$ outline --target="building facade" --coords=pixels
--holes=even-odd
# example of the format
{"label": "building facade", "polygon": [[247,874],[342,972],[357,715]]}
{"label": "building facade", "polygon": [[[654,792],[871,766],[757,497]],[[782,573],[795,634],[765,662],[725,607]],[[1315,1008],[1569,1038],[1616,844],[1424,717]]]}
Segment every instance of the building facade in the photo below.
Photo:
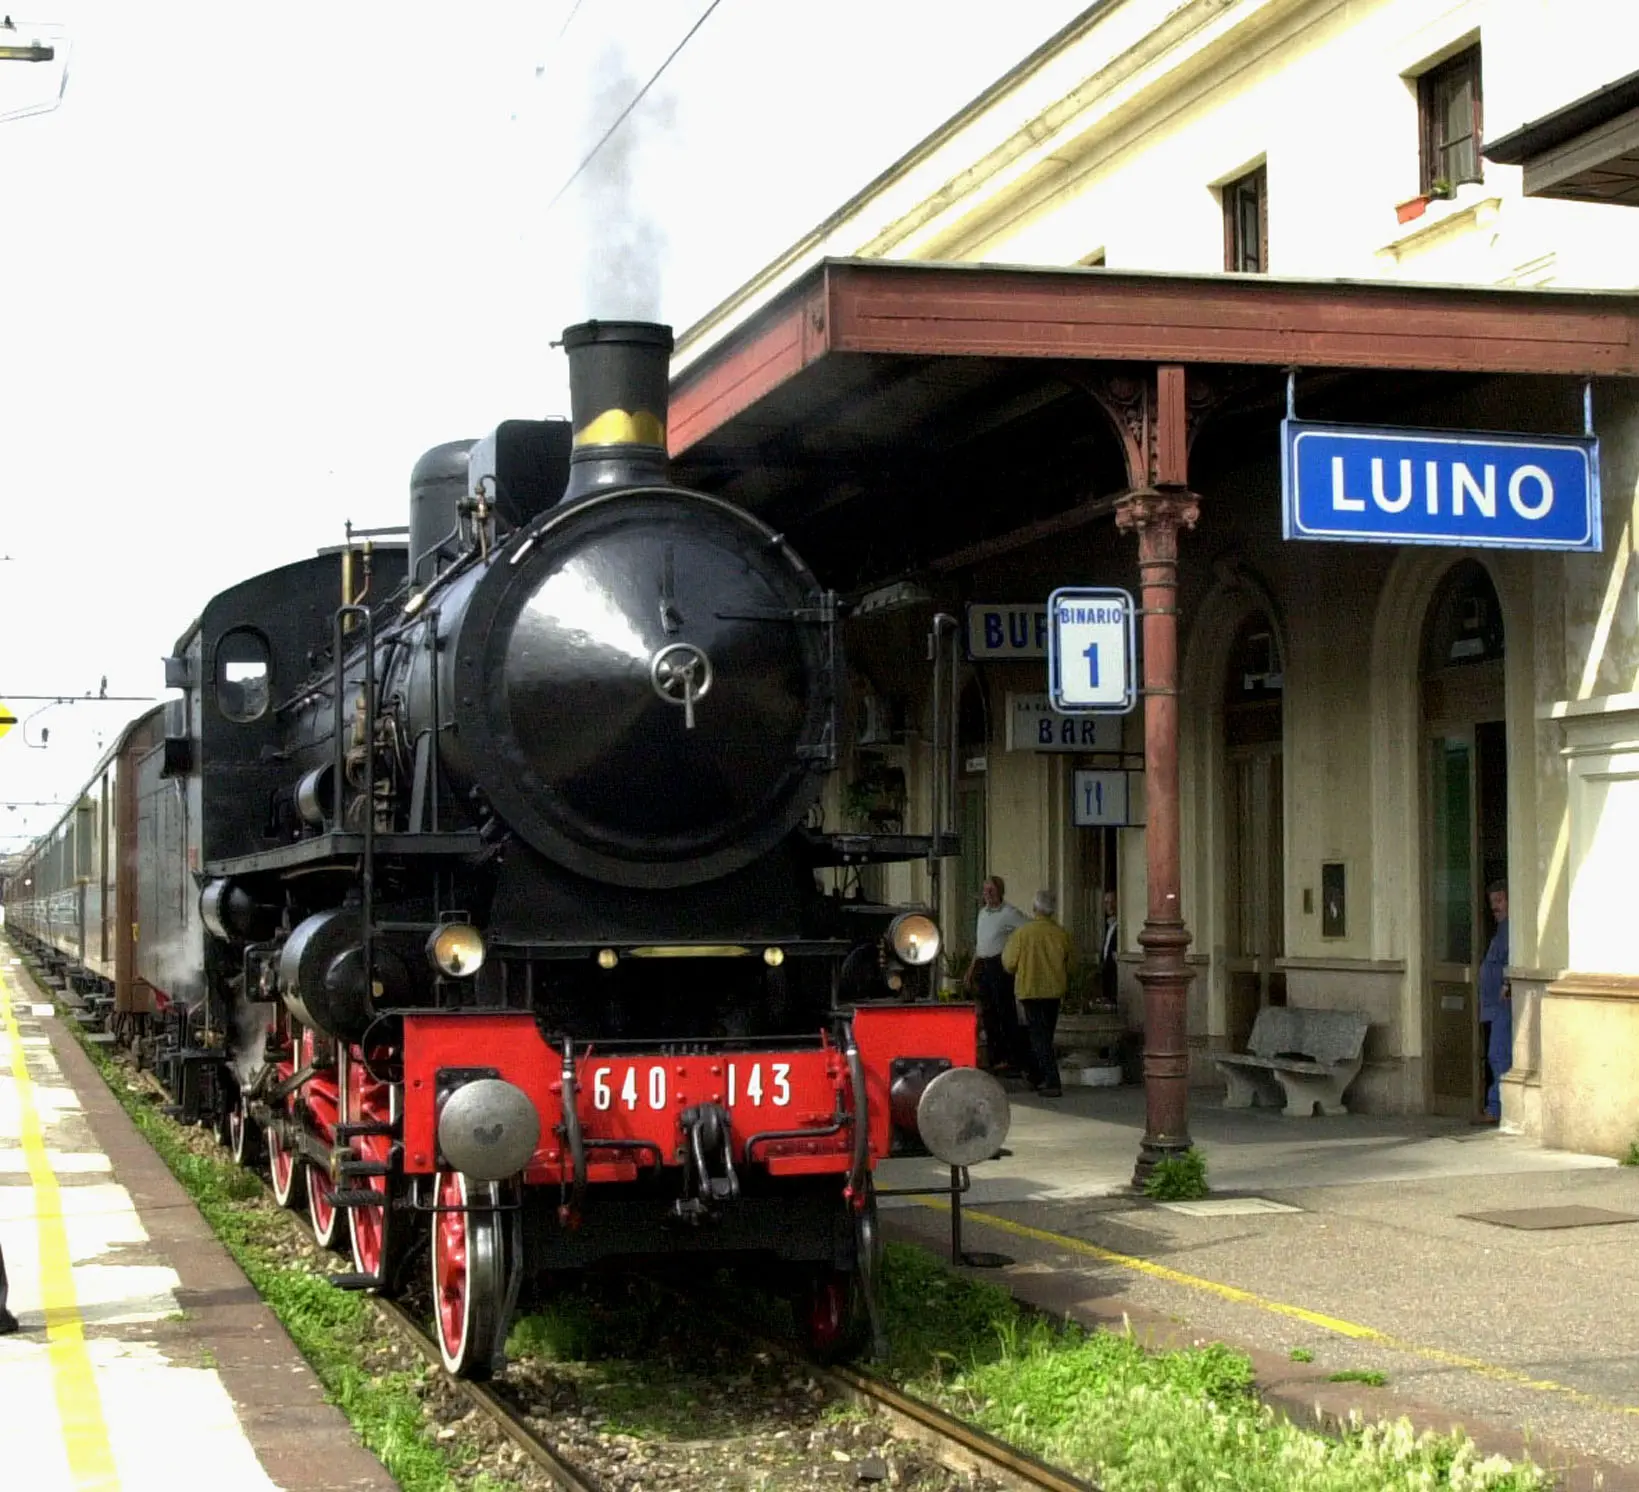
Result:
{"label": "building facade", "polygon": [[[1384,1112],[1474,1113],[1484,1078],[1474,986],[1491,929],[1484,888],[1509,882],[1514,1064],[1503,1085],[1504,1121],[1555,1145],[1619,1154],[1639,1132],[1639,1107],[1625,1078],[1639,1060],[1639,940],[1624,905],[1639,828],[1639,574],[1632,565],[1639,412],[1625,377],[1586,388],[1602,450],[1603,552],[1578,556],[1398,545],[1298,544],[1282,538],[1277,414],[1251,402],[1236,420],[1233,378],[1190,466],[1201,518],[1180,545],[1179,759],[1183,906],[1191,931],[1191,1078],[1213,1082],[1212,1051],[1242,1048],[1258,1009],[1272,1003],[1364,1009],[1373,1023],[1354,1105]],[[1619,1],[1429,0],[1123,0],[1094,7],[683,335],[675,368],[682,379],[829,257],[1068,267],[1132,271],[1626,290],[1639,275],[1639,215],[1593,202],[1528,198],[1519,168],[1487,161],[1484,145],[1624,71],[1590,33],[1624,44]],[[1136,585],[1131,551],[1108,526],[1014,526],[1015,541],[959,545],[908,577],[960,620],[964,647],[959,686],[956,817],[966,849],[941,886],[942,915],[960,944],[985,869],[1002,872],[1019,892],[1055,887],[1082,948],[1097,947],[1104,889],[1119,892],[1124,1008],[1141,1025],[1142,994],[1132,977],[1146,898],[1140,717],[1107,718],[1092,734],[1047,712],[1039,617],[1051,590],[1065,584]],[[1584,427],[1584,386],[1567,379],[1463,375],[1463,347],[1448,346],[1445,378],[1296,376],[1298,414],[1383,424],[1574,435]],[[852,791],[832,813],[913,813],[929,763],[930,688],[920,642],[929,616],[910,609],[855,623],[859,692],[873,701],[856,726]],[[1433,312],[1405,333],[1438,344],[1443,327]],[[997,493],[998,532],[1015,493]],[[909,871],[900,895],[928,894]]]}

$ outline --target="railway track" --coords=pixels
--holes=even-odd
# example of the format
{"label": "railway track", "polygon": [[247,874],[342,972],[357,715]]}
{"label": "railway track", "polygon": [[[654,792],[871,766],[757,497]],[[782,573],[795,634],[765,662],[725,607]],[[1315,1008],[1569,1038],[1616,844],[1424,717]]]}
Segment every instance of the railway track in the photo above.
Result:
{"label": "railway track", "polygon": [[[462,1397],[493,1424],[523,1453],[530,1463],[545,1473],[567,1492],[603,1492],[601,1485],[585,1476],[531,1429],[526,1422],[487,1385],[453,1378],[448,1381]],[[436,1343],[424,1327],[397,1303],[381,1298],[373,1298],[372,1303],[380,1314],[404,1335],[429,1362],[442,1371],[442,1363]]]}
{"label": "railway track", "polygon": [[[904,1438],[916,1441],[950,1469],[978,1475],[1011,1492],[1099,1492],[1095,1486],[1048,1465],[922,1401],[902,1393],[867,1372],[843,1366],[822,1366],[758,1335],[758,1343],[771,1353],[797,1365],[840,1400],[868,1410]],[[604,1492],[600,1482],[581,1471],[532,1430],[523,1417],[489,1386],[451,1379],[458,1392],[501,1431],[536,1466],[569,1492]],[[431,1364],[441,1366],[437,1345],[422,1324],[395,1302],[377,1299],[373,1303]]]}
{"label": "railway track", "polygon": [[[1100,1492],[1095,1485],[1050,1466],[930,1404],[903,1393],[869,1372],[847,1366],[818,1364],[783,1342],[771,1340],[748,1321],[723,1318],[723,1325],[753,1340],[772,1357],[799,1369],[839,1401],[866,1410],[902,1439],[915,1442],[948,1469],[974,1475],[1011,1492]],[[452,1389],[495,1427],[536,1468],[566,1492],[605,1492],[603,1483],[542,1438],[510,1404],[489,1385],[445,1377]],[[369,1303],[428,1363],[443,1372],[438,1346],[425,1326],[397,1302],[374,1296]],[[161,1098],[166,1096],[152,1073],[124,1062],[140,1086]],[[290,1216],[291,1229],[305,1237],[308,1232]]]}

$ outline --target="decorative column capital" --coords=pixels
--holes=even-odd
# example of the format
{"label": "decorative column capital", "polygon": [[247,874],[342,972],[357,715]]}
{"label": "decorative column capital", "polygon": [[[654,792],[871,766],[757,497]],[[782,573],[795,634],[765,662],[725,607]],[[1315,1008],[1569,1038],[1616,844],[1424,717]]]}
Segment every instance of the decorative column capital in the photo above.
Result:
{"label": "decorative column capital", "polygon": [[1201,499],[1184,487],[1143,487],[1116,499],[1116,527],[1124,533],[1136,533],[1139,540],[1139,557],[1159,556],[1178,556],[1178,529],[1194,528],[1201,515]]}
{"label": "decorative column capital", "polygon": [[1146,488],[1128,492],[1117,500],[1115,519],[1118,529],[1142,534],[1147,530],[1162,530],[1174,535],[1181,529],[1192,529],[1199,519],[1199,497],[1185,488]]}

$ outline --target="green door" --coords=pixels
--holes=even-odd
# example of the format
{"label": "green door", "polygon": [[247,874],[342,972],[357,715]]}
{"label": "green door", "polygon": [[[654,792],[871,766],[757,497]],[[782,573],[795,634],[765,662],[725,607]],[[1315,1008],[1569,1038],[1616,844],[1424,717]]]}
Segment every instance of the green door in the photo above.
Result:
{"label": "green door", "polygon": [[1430,841],[1428,929],[1428,1017],[1431,1108],[1434,1113],[1464,1116],[1478,1111],[1476,910],[1479,898],[1476,861],[1475,757],[1473,732],[1446,730],[1429,741]]}

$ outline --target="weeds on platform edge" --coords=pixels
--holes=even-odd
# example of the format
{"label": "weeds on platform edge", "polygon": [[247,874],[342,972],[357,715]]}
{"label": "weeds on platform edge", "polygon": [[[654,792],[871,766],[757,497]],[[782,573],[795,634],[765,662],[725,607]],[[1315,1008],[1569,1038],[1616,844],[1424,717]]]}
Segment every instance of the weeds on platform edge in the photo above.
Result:
{"label": "weeds on platform edge", "polygon": [[1206,1178],[1207,1162],[1202,1151],[1192,1148],[1174,1156],[1168,1156],[1156,1162],[1144,1185],[1144,1194],[1151,1199],[1162,1201],[1192,1201],[1206,1197],[1209,1189]]}
{"label": "weeds on platform edge", "polygon": [[183,1143],[179,1124],[155,1111],[150,1100],[102,1050],[86,1041],[71,1019],[63,1027],[71,1032],[139,1131],[193,1199],[203,1217],[279,1321],[361,1440],[381,1461],[405,1492],[503,1492],[502,1486],[486,1475],[461,1475],[462,1451],[433,1441],[411,1373],[374,1374],[360,1364],[367,1345],[380,1335],[380,1322],[362,1297],[335,1289],[303,1262],[287,1262],[277,1247],[288,1242],[289,1231],[258,1177],[228,1159],[196,1154]]}

